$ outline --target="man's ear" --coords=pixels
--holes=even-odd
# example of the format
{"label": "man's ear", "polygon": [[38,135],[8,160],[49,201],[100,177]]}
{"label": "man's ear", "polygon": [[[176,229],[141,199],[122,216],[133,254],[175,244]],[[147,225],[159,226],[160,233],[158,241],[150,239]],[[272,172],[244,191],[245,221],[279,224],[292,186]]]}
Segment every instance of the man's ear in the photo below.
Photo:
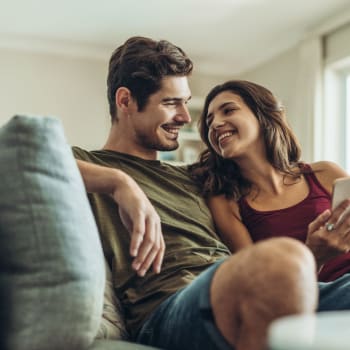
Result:
{"label": "man's ear", "polygon": [[130,108],[134,101],[131,95],[131,93],[129,89],[125,87],[122,87],[118,88],[115,95],[115,99],[117,108],[124,112],[128,113],[130,109]]}

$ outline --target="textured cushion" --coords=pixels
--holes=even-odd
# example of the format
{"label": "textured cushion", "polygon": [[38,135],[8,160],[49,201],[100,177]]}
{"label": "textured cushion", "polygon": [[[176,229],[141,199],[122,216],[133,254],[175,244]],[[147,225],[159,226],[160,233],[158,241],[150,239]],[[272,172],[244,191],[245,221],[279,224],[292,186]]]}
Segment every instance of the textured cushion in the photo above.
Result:
{"label": "textured cushion", "polygon": [[96,226],[91,211],[80,174],[70,148],[66,143],[61,124],[57,119],[46,117],[34,117],[16,116],[0,129],[0,246],[1,328],[4,333],[1,346],[1,350],[55,350],[86,349],[92,342],[97,332],[101,318],[105,280],[104,260]]}
{"label": "textured cushion", "polygon": [[88,350],[151,350],[155,350],[159,348],[152,347],[148,346],[119,340],[120,341],[108,340],[96,340],[91,346]]}
{"label": "textured cushion", "polygon": [[128,333],[125,326],[123,309],[120,301],[115,295],[112,280],[112,274],[109,266],[105,260],[106,276],[106,282],[104,294],[102,321],[96,338],[99,339],[128,339],[129,337]]}

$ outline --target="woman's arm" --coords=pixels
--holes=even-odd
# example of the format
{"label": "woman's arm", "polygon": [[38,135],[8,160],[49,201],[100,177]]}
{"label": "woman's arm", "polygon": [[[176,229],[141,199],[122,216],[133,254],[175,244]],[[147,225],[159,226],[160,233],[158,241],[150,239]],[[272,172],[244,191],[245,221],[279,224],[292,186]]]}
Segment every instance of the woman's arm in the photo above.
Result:
{"label": "woman's arm", "polygon": [[207,202],[209,208],[211,212],[219,235],[224,243],[227,245],[231,252],[234,252],[252,244],[254,244],[246,227],[241,220],[237,203],[233,200],[229,200],[222,195],[209,198]]}
{"label": "woman's arm", "polygon": [[[329,260],[350,250],[350,226],[350,213],[342,215],[350,203],[350,201],[348,200],[343,202],[336,208],[333,211],[327,210],[318,216],[314,221],[309,224],[306,244],[314,254],[317,264],[319,268]],[[333,183],[336,179],[349,176],[342,168],[333,162],[321,161],[310,165],[320,183],[330,194],[332,193]],[[327,231],[326,224],[330,223],[334,224],[334,229],[331,231]],[[340,217],[342,217],[341,221],[338,221]]]}

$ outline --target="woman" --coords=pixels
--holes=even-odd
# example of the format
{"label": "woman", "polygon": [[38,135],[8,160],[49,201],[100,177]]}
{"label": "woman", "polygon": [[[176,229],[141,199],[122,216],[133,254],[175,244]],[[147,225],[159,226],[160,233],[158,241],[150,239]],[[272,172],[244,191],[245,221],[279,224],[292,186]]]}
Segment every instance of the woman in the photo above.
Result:
{"label": "woman", "polygon": [[[233,252],[259,240],[277,236],[289,236],[305,242],[307,238],[308,225],[323,212],[331,207],[331,193],[334,180],[349,175],[334,163],[323,161],[310,164],[300,162],[301,151],[297,139],[287,124],[283,108],[269,90],[252,82],[235,80],[214,87],[206,98],[203,112],[200,121],[200,134],[208,149],[201,154],[200,162],[192,167],[193,174],[205,194],[217,228],[223,240]],[[319,272],[319,281],[331,281],[350,271],[350,253],[339,255],[339,251],[334,253],[335,258],[323,265]],[[350,229],[344,224],[341,228],[345,235],[350,234]],[[328,225],[329,230],[334,229],[334,225]]]}

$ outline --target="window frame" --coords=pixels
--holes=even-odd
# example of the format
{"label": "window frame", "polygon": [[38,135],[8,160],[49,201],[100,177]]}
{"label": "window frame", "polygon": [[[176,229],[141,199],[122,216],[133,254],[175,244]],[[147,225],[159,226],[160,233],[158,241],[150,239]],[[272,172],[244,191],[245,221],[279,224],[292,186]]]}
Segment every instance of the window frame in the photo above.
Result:
{"label": "window frame", "polygon": [[320,140],[322,140],[320,147],[323,159],[333,161],[350,173],[350,102],[346,95],[350,96],[350,57],[326,66],[324,72],[324,114]]}

